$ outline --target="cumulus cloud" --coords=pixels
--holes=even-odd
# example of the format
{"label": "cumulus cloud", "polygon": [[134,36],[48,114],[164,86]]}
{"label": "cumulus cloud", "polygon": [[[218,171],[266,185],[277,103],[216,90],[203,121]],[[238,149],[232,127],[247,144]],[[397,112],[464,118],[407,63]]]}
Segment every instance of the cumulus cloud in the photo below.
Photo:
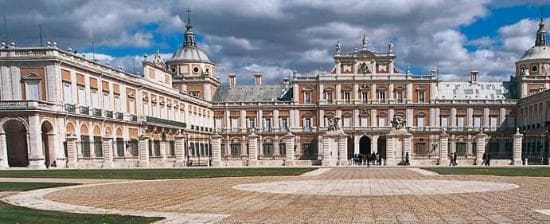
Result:
{"label": "cumulus cloud", "polygon": [[51,1],[43,0],[22,1],[13,8],[13,1],[0,0],[0,7],[7,8],[9,38],[17,41],[19,45],[38,45],[37,25],[42,24],[46,40],[57,41],[61,47],[89,51],[91,41],[96,42],[96,48],[103,53],[117,55],[104,58],[112,64],[121,64],[130,71],[136,61],[142,60],[142,54],[160,49],[168,55],[181,46],[182,33],[185,28],[187,8],[191,8],[193,29],[201,38],[200,46],[218,66],[218,71],[224,80],[227,73],[236,73],[242,82],[251,82],[253,70],[263,72],[265,82],[279,82],[281,77],[290,74],[295,70],[301,73],[315,73],[319,68],[330,69],[336,41],[342,41],[343,49],[349,51],[361,46],[361,36],[366,35],[369,41],[369,47],[384,52],[390,40],[394,41],[397,67],[405,68],[411,66],[427,72],[438,65],[447,78],[466,79],[471,68],[479,70],[483,78],[505,79],[513,70],[513,62],[525,50],[532,45],[537,21],[526,19],[500,28],[495,36],[485,36],[471,41],[458,30],[490,14],[490,8],[521,4],[513,1],[479,1],[459,0],[450,2],[441,0],[413,0],[409,1],[391,0],[364,1],[360,0],[335,1],[307,0],[288,1],[280,0],[253,1],[193,0],[166,0],[153,3],[145,0],[122,1],[98,0]]}

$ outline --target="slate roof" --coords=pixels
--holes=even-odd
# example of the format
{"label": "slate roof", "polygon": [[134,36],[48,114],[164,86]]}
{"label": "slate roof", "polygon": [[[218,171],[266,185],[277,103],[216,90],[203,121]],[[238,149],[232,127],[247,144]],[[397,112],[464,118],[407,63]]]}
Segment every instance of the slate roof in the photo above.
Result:
{"label": "slate roof", "polygon": [[213,101],[222,102],[262,102],[283,101],[287,101],[291,99],[292,95],[292,90],[287,88],[283,85],[238,85],[234,87],[231,87],[227,85],[220,85],[217,89],[214,95]]}
{"label": "slate roof", "polygon": [[466,81],[440,81],[438,85],[438,94],[437,99],[448,100],[494,100],[507,99],[512,98],[510,89],[513,85],[509,82],[489,81],[481,81],[473,83]]}

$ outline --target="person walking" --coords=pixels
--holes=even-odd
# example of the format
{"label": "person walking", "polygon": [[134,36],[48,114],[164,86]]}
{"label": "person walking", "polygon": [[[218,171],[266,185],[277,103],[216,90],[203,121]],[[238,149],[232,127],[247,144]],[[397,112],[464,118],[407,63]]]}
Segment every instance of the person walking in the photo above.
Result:
{"label": "person walking", "polygon": [[457,163],[457,153],[455,153],[457,152],[453,153],[453,160],[454,166],[455,166],[459,165]]}
{"label": "person walking", "polygon": [[454,165],[453,158],[453,154],[452,152],[449,156],[449,166],[453,166]]}
{"label": "person walking", "polygon": [[487,162],[488,164],[487,159],[488,155],[486,151],[485,151],[482,156],[482,163],[481,165],[487,166]]}
{"label": "person walking", "polygon": [[376,165],[381,165],[380,154],[377,152],[376,151],[375,158],[375,162],[378,164]]}
{"label": "person walking", "polygon": [[486,166],[490,166],[490,159],[491,161],[490,154],[487,152],[486,152],[487,154]]}

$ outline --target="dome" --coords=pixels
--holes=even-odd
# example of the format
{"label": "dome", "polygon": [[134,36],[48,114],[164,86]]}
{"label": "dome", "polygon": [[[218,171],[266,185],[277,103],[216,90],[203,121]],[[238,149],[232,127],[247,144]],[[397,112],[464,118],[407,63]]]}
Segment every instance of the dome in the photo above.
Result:
{"label": "dome", "polygon": [[212,63],[209,58],[207,54],[204,51],[197,47],[192,45],[184,45],[182,48],[178,49],[178,50],[172,57],[169,61],[172,62],[176,61],[181,62],[197,62],[208,63]]}
{"label": "dome", "polygon": [[550,47],[546,45],[542,45],[544,46],[534,46],[530,48],[530,49],[526,51],[520,60],[521,61],[525,60],[538,59],[550,59]]}

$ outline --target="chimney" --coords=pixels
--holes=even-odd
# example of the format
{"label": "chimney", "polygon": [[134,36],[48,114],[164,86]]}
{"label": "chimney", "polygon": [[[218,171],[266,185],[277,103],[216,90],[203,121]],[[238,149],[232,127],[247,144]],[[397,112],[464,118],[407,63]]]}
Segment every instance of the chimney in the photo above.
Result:
{"label": "chimney", "polygon": [[256,72],[255,74],[254,72],[255,81],[255,85],[259,86],[260,85],[262,84],[262,74],[258,72]]}
{"label": "chimney", "polygon": [[235,87],[237,83],[236,75],[234,74],[230,74],[228,75],[229,79],[229,86],[231,87]]}
{"label": "chimney", "polygon": [[473,70],[471,71],[470,82],[473,83],[477,82],[478,75],[478,71],[477,70]]}
{"label": "chimney", "polygon": [[283,84],[286,89],[288,89],[290,84],[289,78],[284,78],[283,80]]}

